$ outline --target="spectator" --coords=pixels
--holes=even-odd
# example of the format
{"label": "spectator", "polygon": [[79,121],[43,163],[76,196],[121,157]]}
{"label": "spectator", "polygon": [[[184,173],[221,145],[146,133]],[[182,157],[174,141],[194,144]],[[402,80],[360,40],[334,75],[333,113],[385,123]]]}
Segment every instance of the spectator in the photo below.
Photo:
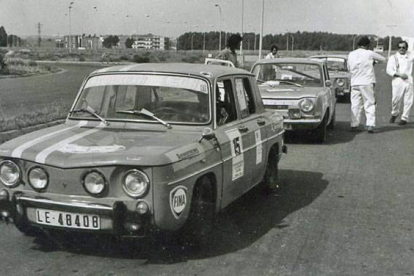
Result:
{"label": "spectator", "polygon": [[237,56],[237,54],[235,50],[240,47],[240,42],[242,41],[242,37],[238,34],[233,34],[228,38],[226,46],[226,48],[215,58],[219,59],[231,61],[234,65],[236,67],[238,67]]}
{"label": "spectator", "polygon": [[390,123],[394,123],[400,112],[402,102],[403,104],[403,111],[400,120],[399,125],[403,125],[407,124],[411,108],[413,104],[413,82],[412,71],[414,60],[414,54],[407,52],[408,44],[405,40],[398,43],[398,52],[391,57],[388,62],[386,71],[392,78],[392,106]]}
{"label": "spectator", "polygon": [[275,45],[272,45],[270,49],[270,52],[266,55],[265,59],[268,59],[279,58],[279,55],[277,55],[278,49],[279,48]]}
{"label": "spectator", "polygon": [[348,57],[348,69],[351,75],[351,131],[355,132],[359,131],[359,127],[362,111],[364,108],[366,117],[366,128],[369,134],[374,132],[376,117],[376,104],[374,88],[376,82],[374,70],[374,63],[379,62],[385,62],[386,59],[382,56],[368,49],[370,42],[369,38],[367,36],[363,36],[358,43],[358,48],[350,53]]}

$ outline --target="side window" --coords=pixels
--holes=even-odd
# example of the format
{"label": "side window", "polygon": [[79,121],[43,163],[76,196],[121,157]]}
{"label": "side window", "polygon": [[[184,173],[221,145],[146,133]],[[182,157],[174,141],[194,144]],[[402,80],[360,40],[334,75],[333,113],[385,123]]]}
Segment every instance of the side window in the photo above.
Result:
{"label": "side window", "polygon": [[232,84],[231,80],[221,80],[217,82],[216,91],[216,121],[218,126],[224,125],[237,119],[237,115],[236,110],[234,97]]}
{"label": "side window", "polygon": [[256,112],[254,98],[250,82],[248,78],[236,78],[235,81],[237,98],[241,113],[242,118],[247,118],[250,114],[254,114]]}

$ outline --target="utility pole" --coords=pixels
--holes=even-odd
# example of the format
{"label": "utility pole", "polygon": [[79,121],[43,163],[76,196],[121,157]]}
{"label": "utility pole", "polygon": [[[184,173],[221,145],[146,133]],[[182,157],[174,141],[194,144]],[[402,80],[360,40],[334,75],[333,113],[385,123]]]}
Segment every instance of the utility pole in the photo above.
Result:
{"label": "utility pole", "polygon": [[258,59],[261,59],[262,57],[262,53],[263,39],[263,35],[264,17],[264,12],[265,0],[262,0],[261,14],[260,29],[260,33],[259,48],[259,52]]}
{"label": "utility pole", "polygon": [[42,24],[40,22],[37,24],[38,34],[38,46],[40,49],[41,45],[41,28]]}

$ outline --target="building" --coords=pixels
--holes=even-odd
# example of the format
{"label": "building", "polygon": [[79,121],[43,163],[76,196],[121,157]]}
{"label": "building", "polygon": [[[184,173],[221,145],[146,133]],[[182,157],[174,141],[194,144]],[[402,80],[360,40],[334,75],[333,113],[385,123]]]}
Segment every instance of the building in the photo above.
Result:
{"label": "building", "polygon": [[149,34],[145,34],[147,35],[138,35],[124,36],[120,36],[120,41],[119,45],[122,49],[123,48],[127,47],[125,45],[126,39],[131,38],[135,41],[132,45],[133,50],[134,49],[155,50],[165,50],[166,37],[157,35]]}
{"label": "building", "polygon": [[[78,35],[64,36],[63,41],[64,42],[59,42],[58,45],[64,44],[64,48],[69,48],[69,44],[70,44],[72,49],[90,49],[95,50],[103,47],[102,46],[103,38],[95,35],[88,35],[82,34],[84,35]],[[71,43],[69,43],[70,38],[71,39]]]}

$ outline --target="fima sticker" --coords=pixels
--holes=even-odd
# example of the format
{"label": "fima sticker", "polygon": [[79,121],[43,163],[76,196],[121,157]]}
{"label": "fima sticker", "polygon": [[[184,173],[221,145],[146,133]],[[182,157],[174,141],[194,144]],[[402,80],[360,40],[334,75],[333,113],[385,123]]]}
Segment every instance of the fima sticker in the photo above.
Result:
{"label": "fima sticker", "polygon": [[175,218],[178,219],[184,210],[187,204],[187,188],[183,186],[178,186],[170,192],[170,204],[171,210]]}

